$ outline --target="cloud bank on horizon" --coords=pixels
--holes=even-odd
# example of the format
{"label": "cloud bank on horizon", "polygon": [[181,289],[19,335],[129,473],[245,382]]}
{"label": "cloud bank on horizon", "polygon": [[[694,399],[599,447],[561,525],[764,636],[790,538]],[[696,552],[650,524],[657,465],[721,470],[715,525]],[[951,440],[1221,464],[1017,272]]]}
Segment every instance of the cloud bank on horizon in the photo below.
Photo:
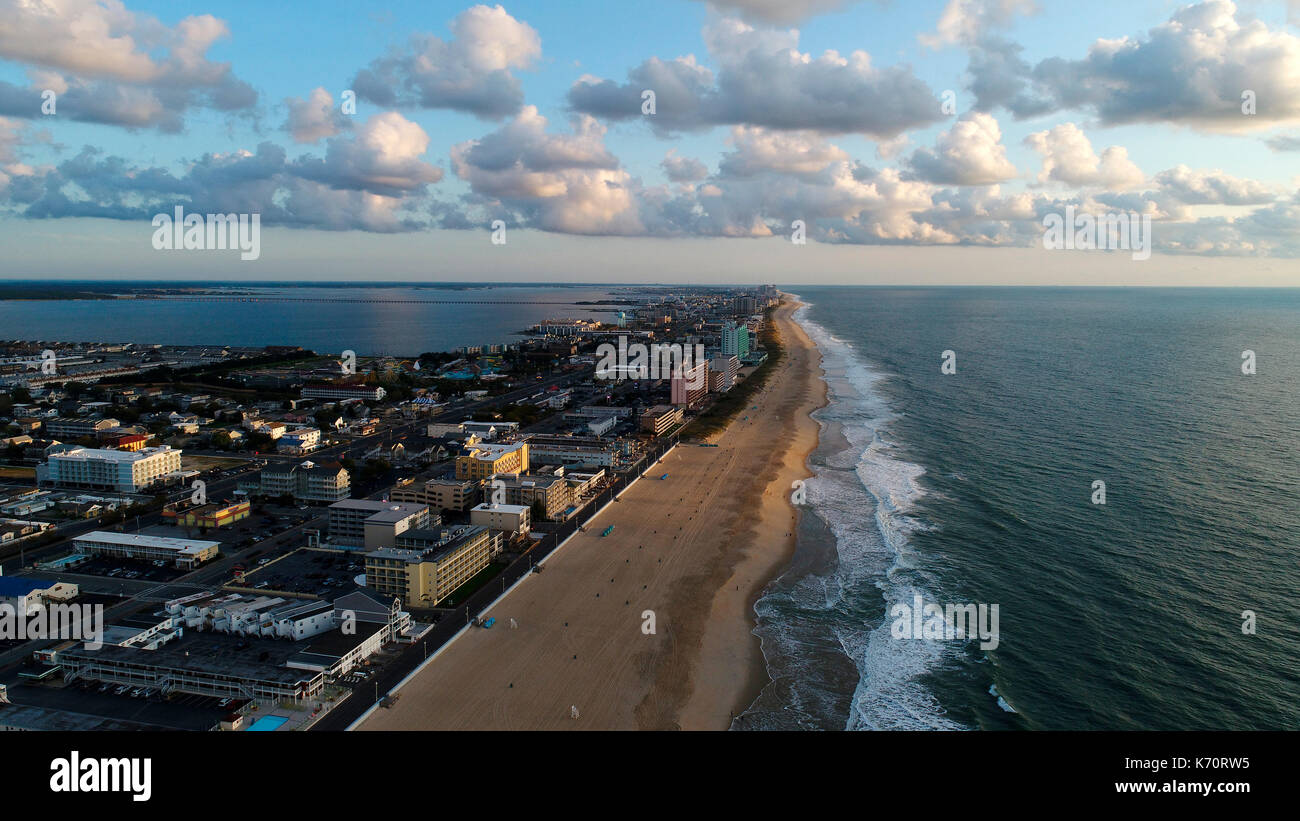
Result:
{"label": "cloud bank on horizon", "polygon": [[[92,219],[145,222],[182,204],[188,212],[260,213],[263,226],[375,233],[487,229],[492,222],[569,235],[716,238],[717,242],[788,235],[795,220],[806,222],[809,242],[869,245],[1032,247],[1042,242],[1044,216],[1065,210],[1150,216],[1159,253],[1300,258],[1300,43],[1295,16],[1267,23],[1246,4],[1209,0],[1182,6],[1135,30],[1121,14],[1093,16],[1086,47],[1033,58],[1015,27],[1052,15],[1033,0],[948,0],[928,10],[928,23],[895,48],[915,51],[914,62],[862,47],[863,33],[892,7],[863,0],[680,0],[703,23],[692,31],[693,50],[660,51],[637,30],[600,32],[623,62],[617,72],[587,73],[585,53],[547,50],[549,19],[486,5],[454,8],[427,30],[405,31],[345,70],[346,85],[318,77],[279,75],[274,84],[241,63],[239,22],[200,12],[169,23],[117,0],[0,0],[0,212],[10,220]],[[1277,160],[1235,171],[1232,154],[1194,148],[1227,140]],[[814,54],[802,29],[834,19],[842,43]],[[1139,161],[1121,139],[1169,146],[1157,163]],[[567,77],[563,89],[532,81],[538,73]],[[321,47],[289,38],[285,51]],[[300,90],[272,96],[284,84]]]}

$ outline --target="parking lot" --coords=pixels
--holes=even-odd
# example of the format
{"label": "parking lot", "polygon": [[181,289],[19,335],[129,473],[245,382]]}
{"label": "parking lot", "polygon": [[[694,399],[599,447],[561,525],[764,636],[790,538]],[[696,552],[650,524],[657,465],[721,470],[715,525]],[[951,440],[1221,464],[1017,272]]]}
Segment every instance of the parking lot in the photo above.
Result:
{"label": "parking lot", "polygon": [[181,730],[207,730],[243,705],[242,701],[178,693],[167,699],[154,689],[111,684],[88,680],[75,682],[62,686],[19,684],[10,688],[11,699],[17,703],[123,720]]}
{"label": "parking lot", "polygon": [[155,561],[122,559],[105,557],[93,557],[71,571],[79,574],[126,580],[133,580],[167,582],[174,580],[186,572],[162,560]]}
{"label": "parking lot", "polygon": [[251,569],[245,576],[245,585],[256,588],[314,595],[328,600],[358,589],[354,578],[364,572],[364,560],[361,554],[301,548],[272,563]]}

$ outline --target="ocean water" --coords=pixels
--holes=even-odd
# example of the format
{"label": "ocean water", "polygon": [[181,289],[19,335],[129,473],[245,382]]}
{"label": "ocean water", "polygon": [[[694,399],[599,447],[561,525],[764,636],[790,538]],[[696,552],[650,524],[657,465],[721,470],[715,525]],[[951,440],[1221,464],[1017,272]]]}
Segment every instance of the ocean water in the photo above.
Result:
{"label": "ocean water", "polygon": [[[797,316],[822,351],[831,401],[814,415],[822,427],[793,565],[759,598],[757,630],[773,680],[736,728],[910,729],[1300,729],[1300,290],[917,288],[798,288],[807,306]],[[928,603],[999,605],[998,646],[984,651],[977,640],[895,640],[889,608],[916,595]],[[940,373],[944,350],[956,353],[956,374]],[[1257,373],[1242,374],[1244,350],[1255,351]],[[1093,504],[1096,480],[1105,482],[1105,504]],[[1254,634],[1243,633],[1244,611],[1254,613]]]}

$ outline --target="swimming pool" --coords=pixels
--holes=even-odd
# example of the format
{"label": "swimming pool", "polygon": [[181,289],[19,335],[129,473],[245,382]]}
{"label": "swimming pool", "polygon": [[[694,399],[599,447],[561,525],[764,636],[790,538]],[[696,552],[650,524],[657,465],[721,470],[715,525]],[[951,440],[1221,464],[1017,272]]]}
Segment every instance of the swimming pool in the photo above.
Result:
{"label": "swimming pool", "polygon": [[269,715],[261,717],[248,728],[248,731],[273,731],[277,729],[288,721],[287,717]]}

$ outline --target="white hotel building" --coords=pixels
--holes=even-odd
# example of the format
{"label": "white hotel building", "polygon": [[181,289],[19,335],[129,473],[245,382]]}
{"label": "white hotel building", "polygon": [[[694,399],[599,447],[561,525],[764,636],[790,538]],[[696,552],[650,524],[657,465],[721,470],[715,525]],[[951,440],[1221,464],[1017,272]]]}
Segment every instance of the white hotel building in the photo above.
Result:
{"label": "white hotel building", "polygon": [[78,448],[50,454],[46,463],[37,467],[37,483],[46,483],[61,487],[106,489],[129,493],[140,492],[150,486],[179,478],[181,470],[181,450],[160,446],[136,451]]}

